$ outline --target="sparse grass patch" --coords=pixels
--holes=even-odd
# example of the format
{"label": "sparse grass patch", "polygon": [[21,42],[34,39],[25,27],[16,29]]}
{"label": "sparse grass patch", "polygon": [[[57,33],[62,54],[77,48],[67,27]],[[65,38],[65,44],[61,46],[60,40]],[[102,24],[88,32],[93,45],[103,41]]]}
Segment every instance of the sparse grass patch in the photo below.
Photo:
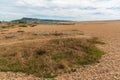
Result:
{"label": "sparse grass patch", "polygon": [[1,22],[0,24],[0,28],[10,28],[15,26],[17,24],[10,22]]}
{"label": "sparse grass patch", "polygon": [[27,25],[25,24],[20,24],[19,27],[27,27]]}
{"label": "sparse grass patch", "polygon": [[[98,61],[104,53],[104,52],[100,50],[95,46],[96,42],[96,41],[93,42],[88,40],[88,39],[70,38],[63,38],[61,39],[54,39],[47,42],[42,46],[41,47],[37,46],[35,46],[39,44],[29,45],[21,45],[5,47],[6,49],[1,51],[0,58],[0,71],[7,71],[20,72],[24,72],[30,74],[32,74],[39,77],[52,78],[56,77],[57,75],[62,73],[65,72],[75,72],[76,70],[76,66],[92,64]],[[8,52],[10,53],[5,53]]]}
{"label": "sparse grass patch", "polygon": [[48,52],[45,50],[39,49],[41,50],[39,50],[35,53],[38,55],[43,55]]}
{"label": "sparse grass patch", "polygon": [[96,44],[105,44],[105,42],[99,41],[97,37],[93,37],[92,39],[88,39],[89,42]]}
{"label": "sparse grass patch", "polygon": [[34,27],[38,25],[36,24],[30,24],[30,27]]}
{"label": "sparse grass patch", "polygon": [[77,70],[74,68],[71,69],[72,72],[76,72]]}
{"label": "sparse grass patch", "polygon": [[50,35],[59,36],[65,35],[61,32],[57,32],[57,31],[53,33]]}
{"label": "sparse grass patch", "polygon": [[52,74],[47,74],[43,76],[45,77],[43,78],[53,78],[57,76],[58,75]]}
{"label": "sparse grass patch", "polygon": [[19,32],[24,32],[26,31],[20,30],[16,31]]}

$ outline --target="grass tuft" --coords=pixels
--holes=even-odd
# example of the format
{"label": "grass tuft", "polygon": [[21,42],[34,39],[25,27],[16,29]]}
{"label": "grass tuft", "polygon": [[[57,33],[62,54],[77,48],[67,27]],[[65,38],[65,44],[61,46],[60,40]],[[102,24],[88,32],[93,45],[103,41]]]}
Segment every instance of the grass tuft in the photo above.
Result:
{"label": "grass tuft", "polygon": [[27,27],[27,25],[25,24],[20,24],[19,27]]}
{"label": "grass tuft", "polygon": [[35,53],[38,55],[42,55],[48,52],[45,50],[39,49],[41,50],[39,50]]}

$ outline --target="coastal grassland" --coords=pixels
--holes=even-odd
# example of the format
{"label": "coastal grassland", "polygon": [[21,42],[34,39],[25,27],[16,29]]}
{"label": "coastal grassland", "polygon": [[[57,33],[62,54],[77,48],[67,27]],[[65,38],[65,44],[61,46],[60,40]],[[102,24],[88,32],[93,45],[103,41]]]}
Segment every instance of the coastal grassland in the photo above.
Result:
{"label": "coastal grassland", "polygon": [[94,45],[96,44],[100,44],[104,42],[97,41],[99,40],[94,38],[92,39],[73,38],[63,38],[59,39],[55,39],[47,40],[43,43],[39,42],[29,43],[17,44],[4,46],[0,46],[0,71],[6,72],[5,71],[19,72],[23,72],[28,74],[32,74],[38,77],[52,78],[60,74],[70,72],[75,72],[77,69],[77,67],[93,64],[99,61],[99,60],[104,53],[104,52],[99,49]]}

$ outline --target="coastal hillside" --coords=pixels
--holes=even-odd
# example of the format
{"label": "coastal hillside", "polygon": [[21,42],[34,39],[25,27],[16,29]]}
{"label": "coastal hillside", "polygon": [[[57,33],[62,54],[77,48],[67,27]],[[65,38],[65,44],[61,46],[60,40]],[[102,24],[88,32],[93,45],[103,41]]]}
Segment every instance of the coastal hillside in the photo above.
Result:
{"label": "coastal hillside", "polygon": [[58,20],[48,19],[44,19],[32,18],[23,17],[23,18],[17,20],[13,20],[10,22],[25,22],[29,23],[30,22],[34,23],[47,22],[45,23],[52,22],[69,22],[71,21],[63,20]]}

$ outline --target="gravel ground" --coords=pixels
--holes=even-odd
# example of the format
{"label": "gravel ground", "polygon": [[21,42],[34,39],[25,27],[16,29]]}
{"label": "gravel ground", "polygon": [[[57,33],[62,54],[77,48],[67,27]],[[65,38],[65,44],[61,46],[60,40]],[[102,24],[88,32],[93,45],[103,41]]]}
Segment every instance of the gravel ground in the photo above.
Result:
{"label": "gravel ground", "polygon": [[[64,74],[55,78],[56,79],[51,79],[54,80],[120,80],[120,27],[118,28],[119,27],[112,28],[108,30],[108,26],[106,29],[102,30],[96,29],[89,31],[88,30],[87,28],[86,31],[83,27],[83,30],[86,34],[87,32],[88,31],[88,34],[93,36],[97,36],[101,39],[107,44],[98,46],[100,48],[106,52],[106,53],[102,58],[100,61],[101,62],[93,65],[90,65],[85,67],[81,67],[81,68],[77,70],[78,71],[74,73]],[[0,72],[0,80],[44,80],[46,79],[41,79],[34,77],[34,76],[21,73],[4,72]]]}
{"label": "gravel ground", "polygon": [[60,76],[55,79],[56,80],[120,80],[120,26],[118,29],[118,27],[114,27],[116,28],[110,29],[108,32],[106,27],[106,30],[102,30],[100,31],[99,29],[95,31],[88,31],[90,35],[91,34],[93,36],[97,36],[105,42],[107,44],[100,46],[102,45],[98,45],[99,48],[106,52],[106,53],[102,58],[100,61],[101,62],[94,65],[90,65],[83,68],[80,68],[77,72],[69,74],[63,75],[62,77]]}

